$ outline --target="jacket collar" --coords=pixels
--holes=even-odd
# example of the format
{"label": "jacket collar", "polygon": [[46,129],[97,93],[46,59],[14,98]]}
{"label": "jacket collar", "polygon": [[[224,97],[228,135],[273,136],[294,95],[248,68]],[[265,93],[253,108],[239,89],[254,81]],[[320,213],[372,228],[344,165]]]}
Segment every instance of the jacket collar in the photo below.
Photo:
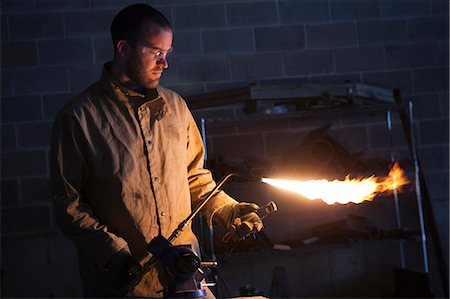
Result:
{"label": "jacket collar", "polygon": [[[128,106],[130,97],[139,97],[143,99],[150,97],[150,93],[144,94],[134,91],[125,87],[115,78],[109,73],[109,71],[112,62],[108,62],[104,64],[101,80],[103,86],[110,90],[118,100]],[[158,95],[158,97],[154,98],[149,98],[141,107],[145,105],[150,109],[153,116],[158,120],[162,119],[168,112],[168,107],[166,102],[163,97]],[[158,86],[157,88],[158,94],[160,94]]]}

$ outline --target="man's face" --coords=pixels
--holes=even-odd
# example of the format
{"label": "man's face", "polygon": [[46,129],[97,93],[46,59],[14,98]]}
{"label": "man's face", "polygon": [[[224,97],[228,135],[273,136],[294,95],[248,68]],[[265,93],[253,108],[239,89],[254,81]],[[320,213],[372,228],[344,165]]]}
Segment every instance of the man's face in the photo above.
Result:
{"label": "man's face", "polygon": [[173,34],[171,30],[162,28],[155,24],[147,21],[143,23],[140,32],[139,32],[137,41],[129,40],[131,50],[127,58],[125,66],[125,71],[131,82],[139,86],[151,89],[157,87],[164,69],[168,68],[167,53],[170,53],[172,49],[172,44]]}

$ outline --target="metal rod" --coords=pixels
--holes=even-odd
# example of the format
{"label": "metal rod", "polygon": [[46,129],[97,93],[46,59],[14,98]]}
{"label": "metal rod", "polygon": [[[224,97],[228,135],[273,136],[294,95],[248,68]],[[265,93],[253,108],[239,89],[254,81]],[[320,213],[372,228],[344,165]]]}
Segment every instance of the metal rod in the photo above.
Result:
{"label": "metal rod", "polygon": [[[393,149],[393,136],[392,123],[391,112],[389,109],[386,116],[387,126],[389,134],[389,143],[391,163],[395,163],[395,157]],[[393,181],[394,179],[394,184],[395,188],[394,188],[393,192],[395,207],[397,227],[398,229],[402,229],[401,217],[399,203],[399,196],[398,189],[396,183],[396,178],[394,175]],[[407,267],[406,266],[404,251],[404,244],[403,240],[400,240],[400,251],[401,267],[403,268]]]}
{"label": "metal rod", "polygon": [[421,230],[421,237],[424,262],[424,272],[427,273],[429,272],[428,255],[427,250],[427,246],[426,241],[427,241],[425,228],[424,221],[424,216],[422,198],[420,178],[420,170],[417,155],[417,150],[415,144],[415,139],[413,131],[413,105],[412,101],[409,101],[409,111],[410,129],[412,149],[412,153],[414,162],[415,174],[415,187],[418,206],[420,226]]}
{"label": "metal rod", "polygon": [[[208,154],[207,145],[206,126],[205,119],[203,116],[201,119],[201,131],[204,149],[204,164],[205,168],[208,168]],[[212,262],[217,263],[217,258],[215,254],[214,237],[214,227],[212,226],[208,228],[208,236],[210,247],[210,254]],[[214,281],[214,287],[216,296],[219,298],[221,297],[218,285],[218,272],[217,268],[215,268],[211,276]],[[201,225],[202,237],[204,236],[203,231],[203,225]]]}
{"label": "metal rod", "polygon": [[204,150],[204,160],[205,166],[206,166],[208,158],[207,149],[206,130],[205,125],[205,118],[201,118],[201,130],[203,142]]}

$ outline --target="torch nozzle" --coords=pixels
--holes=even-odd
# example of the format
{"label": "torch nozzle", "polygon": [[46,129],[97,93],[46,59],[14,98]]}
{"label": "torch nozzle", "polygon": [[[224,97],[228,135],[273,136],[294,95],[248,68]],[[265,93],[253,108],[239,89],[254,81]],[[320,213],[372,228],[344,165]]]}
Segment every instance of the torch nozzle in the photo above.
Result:
{"label": "torch nozzle", "polygon": [[274,201],[272,201],[270,202],[264,206],[260,207],[257,211],[256,209],[256,214],[262,219],[266,217],[272,213],[277,211],[277,206]]}

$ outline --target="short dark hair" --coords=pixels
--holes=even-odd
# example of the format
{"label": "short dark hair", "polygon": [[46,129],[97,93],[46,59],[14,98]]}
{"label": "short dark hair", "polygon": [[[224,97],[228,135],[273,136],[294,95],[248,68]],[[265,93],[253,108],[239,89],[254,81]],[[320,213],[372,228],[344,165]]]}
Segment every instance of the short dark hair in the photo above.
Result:
{"label": "short dark hair", "polygon": [[161,28],[173,30],[166,17],[160,12],[154,8],[146,4],[133,4],[122,9],[114,18],[111,25],[111,35],[114,48],[119,40],[125,40],[130,39],[135,41],[139,37],[137,36],[142,24],[145,20],[149,20],[160,26]]}

